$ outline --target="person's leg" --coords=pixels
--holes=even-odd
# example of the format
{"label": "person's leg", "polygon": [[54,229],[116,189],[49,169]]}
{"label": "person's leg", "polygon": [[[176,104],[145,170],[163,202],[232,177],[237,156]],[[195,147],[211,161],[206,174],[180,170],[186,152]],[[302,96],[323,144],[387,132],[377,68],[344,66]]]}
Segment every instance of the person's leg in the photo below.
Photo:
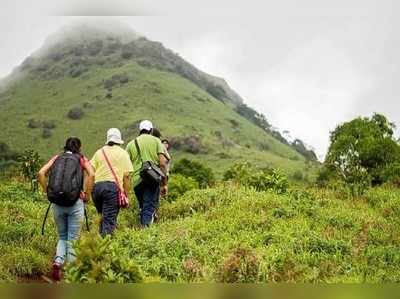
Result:
{"label": "person's leg", "polygon": [[84,216],[84,203],[80,198],[75,204],[75,205],[69,208],[68,221],[68,231],[67,254],[67,262],[73,262],[75,259],[75,252],[73,246],[73,242],[79,239],[81,228],[82,223]]}
{"label": "person's leg", "polygon": [[103,199],[102,222],[102,229],[101,234],[103,237],[108,234],[112,234],[116,228],[117,222],[117,217],[119,212],[118,199],[118,189],[114,183],[105,183],[103,193]]}
{"label": "person's leg", "polygon": [[139,206],[139,213],[140,215],[143,208],[143,191],[144,193],[143,183],[139,183],[134,189],[134,192],[138,202]]}
{"label": "person's leg", "polygon": [[[96,183],[93,190],[92,194],[92,198],[97,212],[101,215],[103,210],[103,195],[102,197],[103,186],[102,188],[103,183]],[[101,219],[99,226],[99,232],[101,235],[102,229],[102,221]]]}
{"label": "person's leg", "polygon": [[67,244],[66,246],[68,236],[67,235],[67,215],[65,212],[65,208],[55,204],[53,205],[53,209],[54,221],[55,221],[58,234],[58,240],[55,258],[54,259],[54,263],[61,265],[64,263],[66,256]]}
{"label": "person's leg", "polygon": [[146,186],[143,193],[143,207],[141,217],[141,222],[142,226],[150,226],[152,223],[154,218],[154,214],[158,205],[159,198],[160,192],[160,188],[159,186],[149,187],[151,186]]}

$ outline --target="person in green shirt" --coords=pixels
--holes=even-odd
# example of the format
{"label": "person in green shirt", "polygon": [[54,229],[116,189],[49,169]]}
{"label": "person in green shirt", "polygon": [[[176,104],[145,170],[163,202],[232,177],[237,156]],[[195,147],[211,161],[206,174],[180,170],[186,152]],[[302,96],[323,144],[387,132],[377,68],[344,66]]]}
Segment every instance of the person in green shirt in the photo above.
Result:
{"label": "person in green shirt", "polygon": [[164,196],[168,193],[167,181],[165,178],[160,185],[151,185],[144,183],[140,177],[140,172],[142,165],[142,161],[150,161],[159,166],[162,171],[166,174],[167,162],[165,155],[165,148],[162,144],[159,138],[152,136],[153,125],[149,120],[145,120],[140,123],[139,128],[140,134],[136,139],[140,150],[141,158],[138,152],[135,144],[135,140],[130,141],[126,148],[132,162],[134,171],[133,174],[133,181],[134,191],[138,201],[140,210],[140,221],[142,226],[145,227],[149,226],[153,223],[154,215],[159,203],[160,192]]}

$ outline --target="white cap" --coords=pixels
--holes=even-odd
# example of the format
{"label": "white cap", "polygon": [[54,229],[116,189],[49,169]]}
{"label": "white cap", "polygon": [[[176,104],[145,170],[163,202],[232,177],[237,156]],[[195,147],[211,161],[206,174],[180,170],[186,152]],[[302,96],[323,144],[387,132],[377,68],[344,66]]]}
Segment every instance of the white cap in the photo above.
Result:
{"label": "white cap", "polygon": [[119,129],[115,128],[110,128],[107,132],[107,140],[106,144],[110,143],[108,142],[113,142],[117,144],[123,144],[124,142],[121,137],[121,133]]}
{"label": "white cap", "polygon": [[143,120],[143,122],[142,120],[139,126],[139,131],[140,131],[144,130],[149,131],[153,129],[153,125],[151,121],[147,120]]}

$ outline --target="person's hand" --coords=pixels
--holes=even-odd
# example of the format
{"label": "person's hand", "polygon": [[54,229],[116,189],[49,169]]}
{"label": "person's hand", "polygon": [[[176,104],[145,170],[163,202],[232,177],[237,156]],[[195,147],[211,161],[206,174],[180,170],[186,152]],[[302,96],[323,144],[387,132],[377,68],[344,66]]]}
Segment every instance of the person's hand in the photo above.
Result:
{"label": "person's hand", "polygon": [[163,185],[162,187],[161,185],[161,191],[160,189],[161,193],[161,196],[164,197],[168,195],[168,185]]}
{"label": "person's hand", "polygon": [[81,191],[80,193],[80,197],[84,203],[87,203],[89,201],[89,197],[88,196],[86,193],[87,192]]}

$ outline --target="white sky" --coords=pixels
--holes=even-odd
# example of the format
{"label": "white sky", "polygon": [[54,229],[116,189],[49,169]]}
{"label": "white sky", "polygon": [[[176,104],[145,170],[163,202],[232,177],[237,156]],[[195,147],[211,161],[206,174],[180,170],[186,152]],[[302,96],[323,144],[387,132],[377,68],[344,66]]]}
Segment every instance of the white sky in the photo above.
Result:
{"label": "white sky", "polygon": [[161,42],[201,69],[211,74],[221,76],[244,98],[246,103],[264,113],[271,123],[282,130],[289,130],[292,136],[299,137],[315,148],[321,157],[325,154],[329,140],[329,133],[339,123],[360,115],[369,115],[375,112],[381,112],[400,125],[400,45],[399,22],[396,17],[400,7],[396,1],[339,1],[303,0],[283,0],[273,4],[266,4],[262,1],[248,0],[234,5],[228,0],[213,1],[209,0],[197,1],[182,0],[158,1],[98,0],[82,1],[46,0],[42,1],[2,0],[0,7],[0,77],[4,77],[30,54],[41,46],[48,35],[77,18],[68,15],[133,15],[117,18],[127,22],[136,31],[150,38]]}

